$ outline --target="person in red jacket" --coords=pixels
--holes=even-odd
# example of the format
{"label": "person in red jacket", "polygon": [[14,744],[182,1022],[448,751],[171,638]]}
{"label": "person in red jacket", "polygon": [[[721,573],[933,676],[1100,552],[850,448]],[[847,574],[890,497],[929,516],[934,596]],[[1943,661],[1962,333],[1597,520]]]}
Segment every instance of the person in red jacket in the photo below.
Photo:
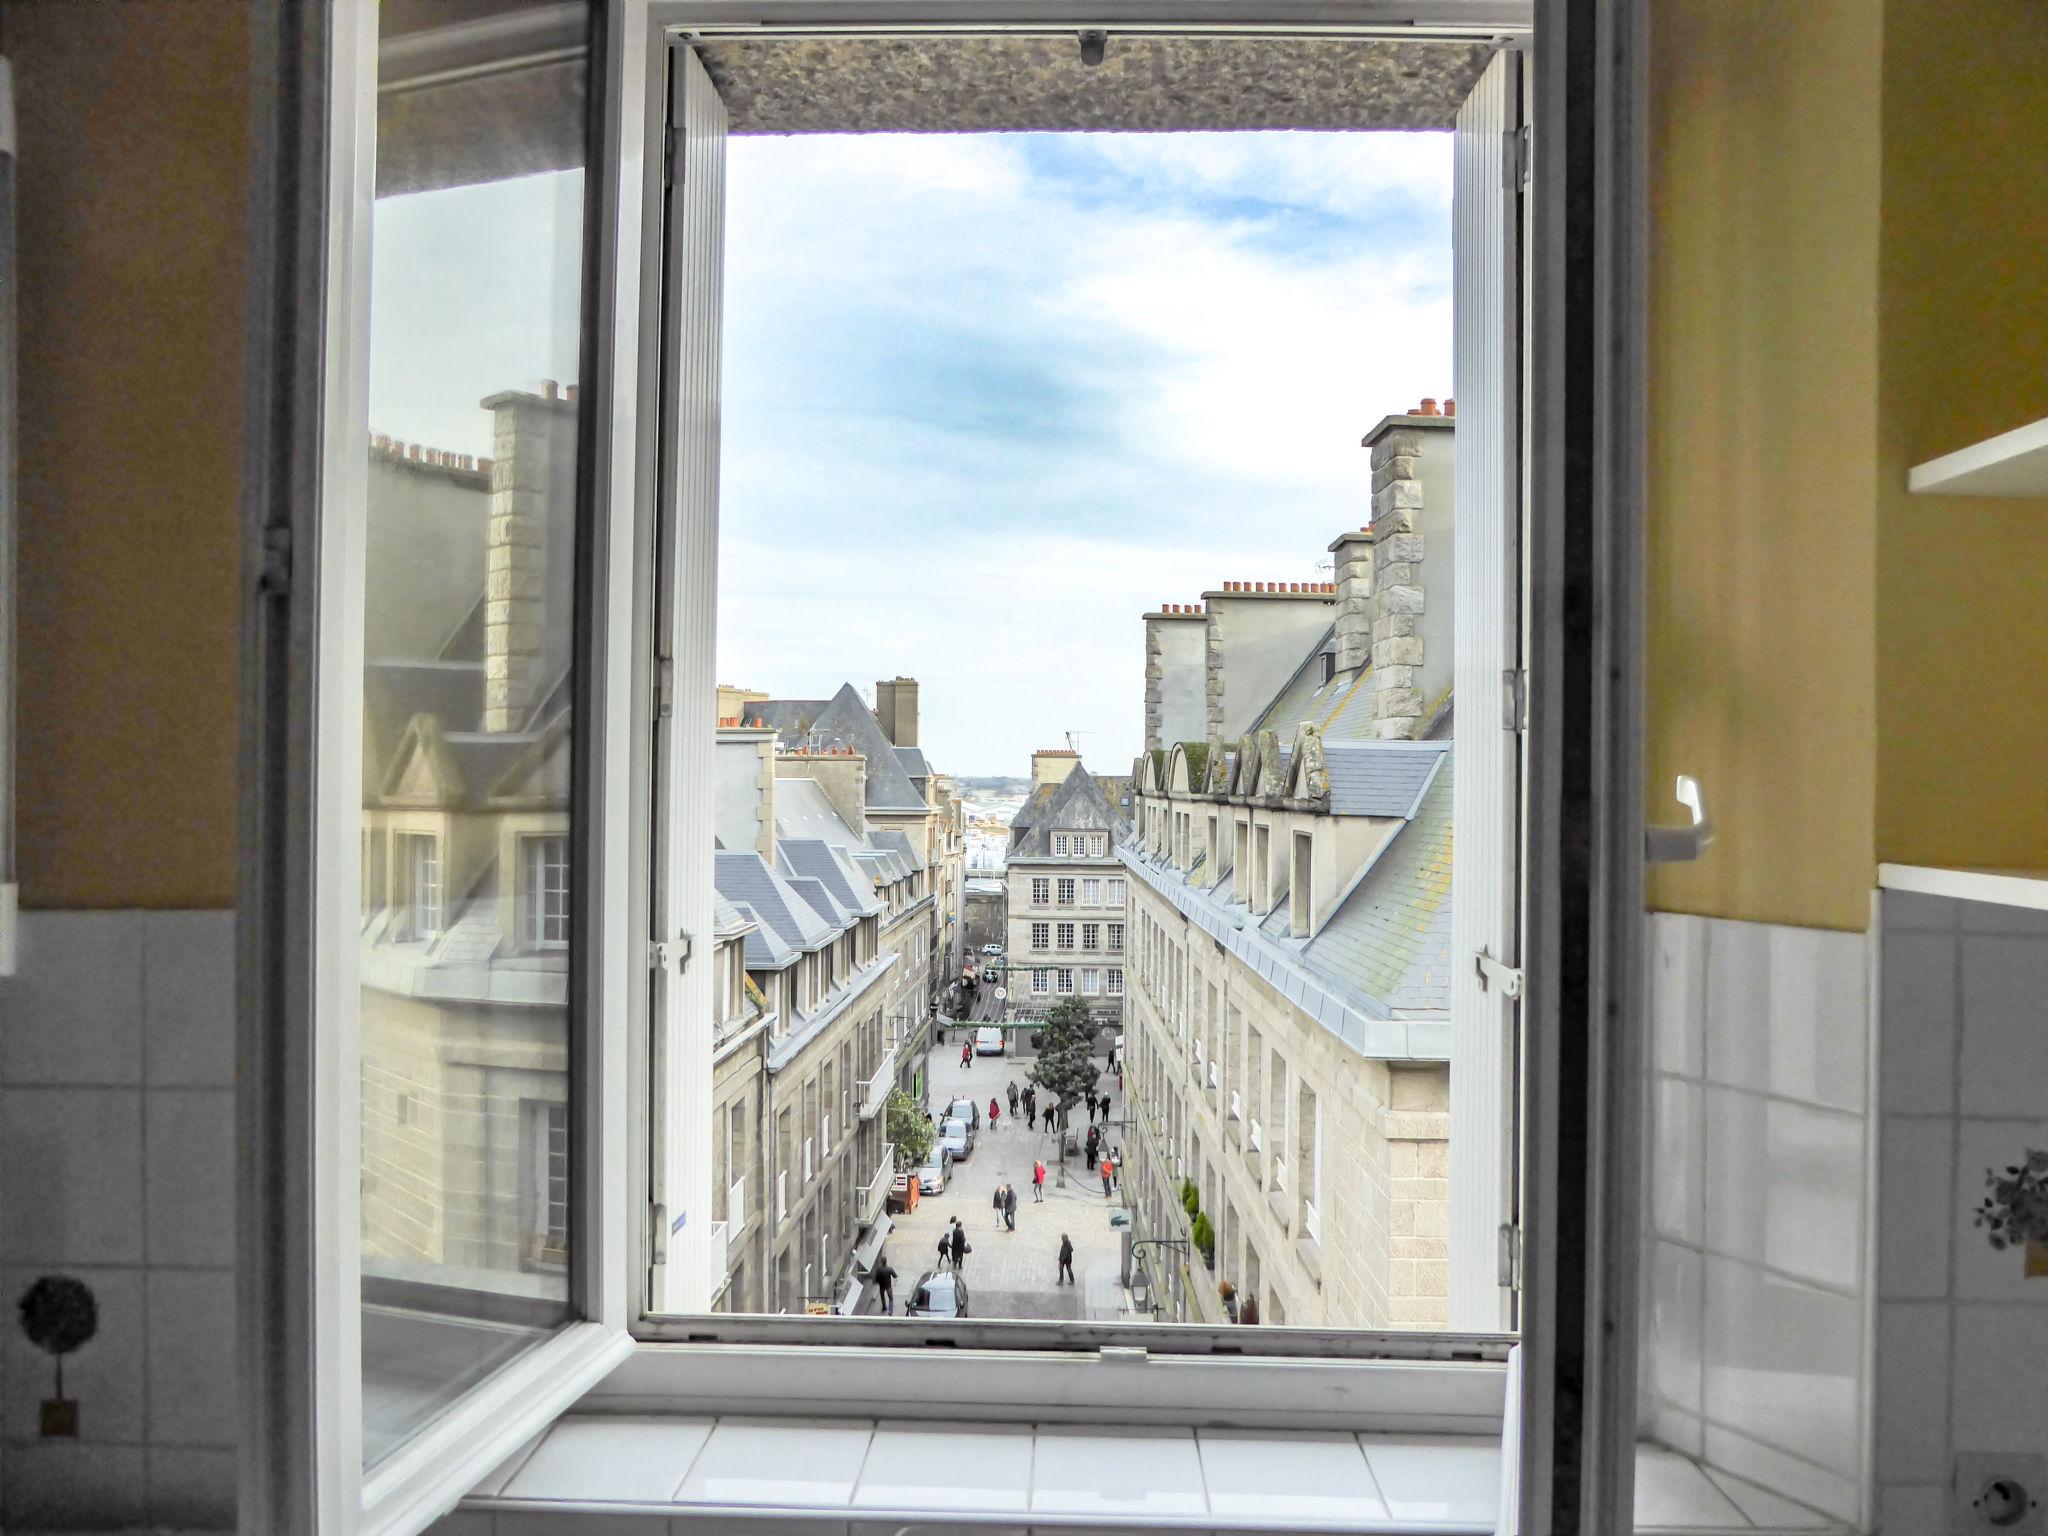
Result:
{"label": "person in red jacket", "polygon": [[989,1118],[989,1126],[991,1133],[997,1130],[1001,1112],[1001,1106],[998,1098],[992,1097],[988,1106]]}
{"label": "person in red jacket", "polygon": [[1043,1191],[1046,1175],[1046,1170],[1043,1159],[1035,1160],[1033,1175],[1034,1203],[1042,1203],[1043,1197]]}

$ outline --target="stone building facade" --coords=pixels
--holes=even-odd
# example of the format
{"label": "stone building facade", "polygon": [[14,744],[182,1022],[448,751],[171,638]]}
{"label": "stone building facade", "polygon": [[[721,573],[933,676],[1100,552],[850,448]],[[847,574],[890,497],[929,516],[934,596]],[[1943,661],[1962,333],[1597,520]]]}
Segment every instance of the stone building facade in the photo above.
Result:
{"label": "stone building facade", "polygon": [[[1448,1293],[1451,832],[1450,434],[1446,420],[1405,413],[1375,428],[1375,524],[1336,539],[1337,580],[1300,591],[1204,593],[1206,694],[1240,730],[1148,749],[1134,767],[1137,817],[1119,855],[1128,872],[1132,965],[1127,1025],[1127,1190],[1138,1235],[1192,1244],[1195,1226],[1183,1202],[1191,1184],[1213,1258],[1186,1247],[1157,1250],[1155,1295],[1168,1317],[1220,1321],[1219,1282],[1256,1301],[1264,1322],[1322,1326],[1443,1327]],[[1232,611],[1281,617],[1233,631],[1255,643],[1248,663],[1232,658]],[[1272,655],[1282,636],[1299,637],[1292,663],[1274,679]],[[1262,700],[1245,706],[1247,679],[1272,679]]]}
{"label": "stone building facade", "polygon": [[1128,960],[1127,879],[1116,852],[1128,830],[1099,783],[1072,752],[1048,751],[1034,754],[1035,789],[1012,821],[1006,867],[1006,1017],[1023,1022],[1042,1017],[1063,998],[1080,997],[1105,1025],[1119,1022],[1123,1015]]}

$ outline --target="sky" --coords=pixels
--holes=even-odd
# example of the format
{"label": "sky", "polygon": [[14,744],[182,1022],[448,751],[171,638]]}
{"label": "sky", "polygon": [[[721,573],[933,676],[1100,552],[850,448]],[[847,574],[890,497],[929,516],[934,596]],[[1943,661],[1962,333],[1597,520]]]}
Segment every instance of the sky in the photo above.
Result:
{"label": "sky", "polygon": [[[1028,774],[1031,749],[1076,740],[1091,768],[1124,773],[1143,742],[1143,612],[1233,580],[1327,580],[1329,541],[1369,518],[1369,463],[1359,438],[1380,416],[1450,393],[1450,140],[1448,134],[742,136],[728,144],[717,678],[782,697],[819,697],[902,673],[920,679],[921,744],[937,769],[963,775]],[[372,429],[462,452],[489,452],[483,394],[574,374],[578,173],[379,200],[373,270]]]}

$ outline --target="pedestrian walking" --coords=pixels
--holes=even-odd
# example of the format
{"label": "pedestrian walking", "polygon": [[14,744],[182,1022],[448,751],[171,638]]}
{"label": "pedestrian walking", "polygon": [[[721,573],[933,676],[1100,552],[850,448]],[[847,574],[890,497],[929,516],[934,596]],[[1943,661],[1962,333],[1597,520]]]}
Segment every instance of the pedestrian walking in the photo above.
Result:
{"label": "pedestrian walking", "polygon": [[965,1041],[962,1046],[961,1063],[963,1069],[971,1069],[973,1058],[971,1041]]}
{"label": "pedestrian walking", "polygon": [[883,1315],[893,1315],[893,1289],[896,1272],[888,1262],[886,1256],[882,1256],[878,1261],[873,1275],[881,1301]]}
{"label": "pedestrian walking", "polygon": [[1069,1236],[1063,1232],[1058,1253],[1058,1276],[1055,1283],[1076,1283],[1073,1268],[1073,1246]]}
{"label": "pedestrian walking", "polygon": [[1023,1092],[1023,1098],[1028,1116],[1036,1116],[1036,1099],[1035,1088],[1027,1085]]}
{"label": "pedestrian walking", "polygon": [[992,1202],[997,1228],[1001,1229],[1004,1223],[1004,1213],[1005,1205],[1004,1194],[1005,1186],[1000,1183],[993,1190]]}
{"label": "pedestrian walking", "polygon": [[1016,1229],[1016,1214],[1018,1202],[1013,1186],[1005,1183],[1003,1190],[1003,1210],[1007,1229],[1013,1233]]}
{"label": "pedestrian walking", "polygon": [[989,1127],[992,1134],[998,1129],[1001,1112],[1000,1100],[992,1096],[988,1106]]}
{"label": "pedestrian walking", "polygon": [[1098,1129],[1092,1123],[1089,1128],[1085,1143],[1086,1166],[1091,1171],[1096,1168],[1100,1141]]}
{"label": "pedestrian walking", "polygon": [[937,1267],[942,1270],[951,1267],[951,1246],[952,1228],[949,1226],[940,1233],[937,1245],[938,1258]]}
{"label": "pedestrian walking", "polygon": [[1111,1116],[1111,1099],[1109,1094],[1106,1090],[1100,1097],[1101,1117],[1105,1128]]}
{"label": "pedestrian walking", "polygon": [[1019,1088],[1013,1079],[1007,1086],[1007,1098],[1010,1114],[1014,1118],[1018,1112],[1020,1097]]}
{"label": "pedestrian walking", "polygon": [[965,1231],[956,1218],[953,1225],[951,1239],[952,1268],[957,1271],[964,1269],[964,1256],[972,1249],[967,1241]]}
{"label": "pedestrian walking", "polygon": [[1110,1156],[1104,1156],[1101,1161],[1099,1170],[1105,1199],[1111,1198],[1114,1169],[1114,1158]]}
{"label": "pedestrian walking", "polygon": [[1034,1203],[1043,1203],[1043,1191],[1046,1175],[1046,1168],[1042,1159],[1037,1159],[1034,1164],[1033,1180],[1034,1198]]}

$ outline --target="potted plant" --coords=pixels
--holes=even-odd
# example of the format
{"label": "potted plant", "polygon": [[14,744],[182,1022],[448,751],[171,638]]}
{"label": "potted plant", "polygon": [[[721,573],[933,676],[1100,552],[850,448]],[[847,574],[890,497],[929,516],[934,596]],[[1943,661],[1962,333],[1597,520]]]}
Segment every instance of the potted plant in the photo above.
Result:
{"label": "potted plant", "polygon": [[1207,1213],[1198,1213],[1194,1218],[1191,1235],[1194,1243],[1207,1266],[1214,1268],[1215,1236],[1213,1225]]}
{"label": "potted plant", "polygon": [[1986,1184],[1990,1191],[1975,1212],[1975,1224],[1986,1229],[1989,1242],[1995,1250],[2023,1244],[2025,1251],[2025,1273],[2030,1277],[2048,1276],[2048,1151],[2028,1148],[2023,1163],[1986,1171]]}

